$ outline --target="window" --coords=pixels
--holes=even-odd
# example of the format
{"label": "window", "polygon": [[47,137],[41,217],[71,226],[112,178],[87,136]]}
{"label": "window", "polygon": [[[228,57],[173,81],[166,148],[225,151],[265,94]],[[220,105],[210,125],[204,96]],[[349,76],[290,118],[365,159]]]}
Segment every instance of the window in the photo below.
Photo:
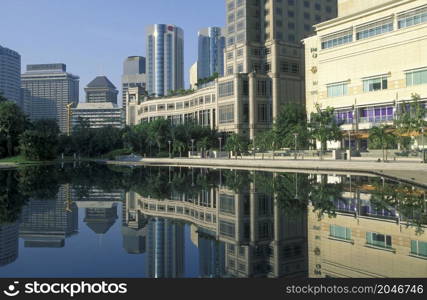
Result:
{"label": "window", "polygon": [[288,37],[288,41],[290,42],[294,42],[295,40],[295,35],[291,34],[289,34]]}
{"label": "window", "polygon": [[330,236],[334,238],[350,241],[348,240],[352,240],[352,230],[349,228],[336,225],[330,225]]}
{"label": "window", "polygon": [[424,84],[426,84],[427,82],[427,68],[424,69],[411,71],[408,71],[406,74],[406,85],[409,86]]}
{"label": "window", "polygon": [[234,37],[229,37],[227,41],[227,45],[230,46],[234,44]]}
{"label": "window", "polygon": [[391,19],[387,19],[389,20],[378,22],[372,24],[360,27],[356,29],[356,39],[359,40],[382,34],[393,31],[393,22]]}
{"label": "window", "polygon": [[352,32],[351,31],[347,31],[342,33],[333,35],[328,37],[322,38],[322,49],[326,49],[335,47],[352,42],[353,38]]}
{"label": "window", "polygon": [[304,1],[304,6],[305,8],[309,8],[310,6],[310,5],[309,1]]}
{"label": "window", "polygon": [[288,25],[289,29],[295,29],[295,23],[291,22],[288,22]]}
{"label": "window", "polygon": [[352,110],[348,110],[344,111],[339,111],[335,112],[335,117],[338,124],[353,124],[354,114]]}
{"label": "window", "polygon": [[219,223],[219,228],[220,234],[231,237],[234,237],[235,235],[235,224],[225,221],[221,220]]}
{"label": "window", "polygon": [[249,84],[248,80],[243,80],[242,88],[242,92],[243,96],[248,96],[249,94]]}
{"label": "window", "polygon": [[258,104],[258,122],[263,123],[267,123],[271,121],[270,115],[271,117],[270,105],[268,104]]}
{"label": "window", "polygon": [[296,14],[292,11],[288,11],[288,17],[294,17],[295,15]]}
{"label": "window", "polygon": [[360,122],[363,123],[379,123],[384,122],[393,121],[394,117],[394,110],[393,106],[383,106],[381,107],[373,107],[365,108],[361,109],[360,116]]}
{"label": "window", "polygon": [[234,105],[233,104],[229,105],[219,106],[219,122],[220,124],[233,123],[234,121]]}
{"label": "window", "polygon": [[220,211],[223,213],[231,214],[234,215],[235,213],[235,202],[234,195],[221,194],[219,195],[220,207]]}
{"label": "window", "polygon": [[221,98],[231,96],[235,95],[234,94],[234,83],[233,81],[229,81],[224,83],[219,84],[219,93],[218,97]]}
{"label": "window", "polygon": [[228,65],[226,74],[228,75],[232,75],[234,73],[233,68],[233,66],[229,66]]}
{"label": "window", "polygon": [[318,11],[322,10],[321,9],[321,5],[318,3],[315,4],[315,9]]}
{"label": "window", "polygon": [[229,60],[233,59],[233,52],[228,52],[227,55],[227,60]]}
{"label": "window", "polygon": [[427,242],[418,241],[416,240],[412,240],[411,243],[411,254],[419,256],[427,257]]}
{"label": "window", "polygon": [[348,83],[344,82],[340,83],[337,83],[328,85],[327,88],[327,96],[330,97],[339,97],[348,95]]}
{"label": "window", "polygon": [[235,18],[234,14],[230,14],[229,16],[228,14],[228,23],[230,23],[234,22]]}
{"label": "window", "polygon": [[392,238],[391,236],[378,233],[367,232],[366,234],[366,238],[367,244],[372,246],[389,249],[392,249]]}
{"label": "window", "polygon": [[243,64],[238,64],[237,68],[237,72],[239,73],[243,73]]}
{"label": "window", "polygon": [[258,80],[257,83],[257,96],[267,96],[267,81],[265,80]]}
{"label": "window", "polygon": [[427,6],[424,6],[424,7],[402,14],[398,16],[398,28],[404,28],[427,22]]}
{"label": "window", "polygon": [[237,57],[239,57],[243,56],[243,49],[238,49],[237,52]]}
{"label": "window", "polygon": [[364,92],[369,92],[381,90],[384,90],[388,88],[388,80],[387,76],[382,76],[378,77],[369,79],[363,80]]}

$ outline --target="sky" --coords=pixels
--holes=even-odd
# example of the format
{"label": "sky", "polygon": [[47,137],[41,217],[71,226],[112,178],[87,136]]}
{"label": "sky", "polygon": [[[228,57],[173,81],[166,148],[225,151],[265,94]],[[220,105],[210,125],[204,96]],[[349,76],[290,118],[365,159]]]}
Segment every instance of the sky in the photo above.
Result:
{"label": "sky", "polygon": [[186,88],[189,86],[188,75],[189,68],[197,59],[197,33],[199,29],[210,26],[225,26],[225,0],[219,0],[59,0],[1,0],[0,23],[0,45],[16,51],[21,55],[23,73],[27,64],[63,63],[67,64],[67,71],[80,77],[80,101],[84,101],[85,97],[83,88],[98,75],[106,75],[120,91],[121,89],[122,62],[129,56],[146,56],[146,46],[145,29],[147,25],[159,23],[174,24],[184,29],[184,56],[185,66],[184,71]]}

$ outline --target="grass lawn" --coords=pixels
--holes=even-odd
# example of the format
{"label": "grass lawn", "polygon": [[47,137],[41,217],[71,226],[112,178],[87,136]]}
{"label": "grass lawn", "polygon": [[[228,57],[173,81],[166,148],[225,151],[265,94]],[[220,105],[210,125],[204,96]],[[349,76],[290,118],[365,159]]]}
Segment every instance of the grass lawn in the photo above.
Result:
{"label": "grass lawn", "polygon": [[17,156],[4,158],[2,159],[0,159],[0,163],[9,163],[26,164],[37,164],[41,162],[36,161],[31,161],[27,160],[24,156],[20,155]]}

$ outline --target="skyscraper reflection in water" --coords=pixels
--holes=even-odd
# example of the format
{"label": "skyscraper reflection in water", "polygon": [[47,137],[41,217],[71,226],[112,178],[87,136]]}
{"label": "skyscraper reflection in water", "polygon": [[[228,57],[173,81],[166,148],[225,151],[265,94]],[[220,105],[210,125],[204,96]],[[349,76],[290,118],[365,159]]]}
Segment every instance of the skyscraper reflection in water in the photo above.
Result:
{"label": "skyscraper reflection in water", "polygon": [[16,260],[18,256],[18,244],[19,230],[19,226],[18,222],[10,224],[4,224],[0,225],[0,267],[6,266],[6,265],[10,264]]}

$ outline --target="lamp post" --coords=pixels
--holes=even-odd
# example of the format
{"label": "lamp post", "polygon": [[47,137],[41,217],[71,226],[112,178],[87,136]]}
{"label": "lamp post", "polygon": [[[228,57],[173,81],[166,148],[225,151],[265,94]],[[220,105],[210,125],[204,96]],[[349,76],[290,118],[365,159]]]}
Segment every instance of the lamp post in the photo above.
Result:
{"label": "lamp post", "polygon": [[171,158],[172,157],[171,152],[171,145],[172,141],[170,140],[168,141],[169,147],[169,158]]}
{"label": "lamp post", "polygon": [[425,132],[425,128],[423,127],[421,131],[422,133],[422,149],[423,153],[422,157],[423,159],[423,163],[426,163],[425,150],[424,136]]}
{"label": "lamp post", "polygon": [[222,137],[218,137],[219,143],[219,151],[221,154],[222,150]]}
{"label": "lamp post", "polygon": [[298,133],[294,133],[295,141],[295,160],[297,160],[297,142],[299,134]]}
{"label": "lamp post", "polygon": [[194,151],[194,145],[195,139],[191,139],[192,147],[192,154]]}

